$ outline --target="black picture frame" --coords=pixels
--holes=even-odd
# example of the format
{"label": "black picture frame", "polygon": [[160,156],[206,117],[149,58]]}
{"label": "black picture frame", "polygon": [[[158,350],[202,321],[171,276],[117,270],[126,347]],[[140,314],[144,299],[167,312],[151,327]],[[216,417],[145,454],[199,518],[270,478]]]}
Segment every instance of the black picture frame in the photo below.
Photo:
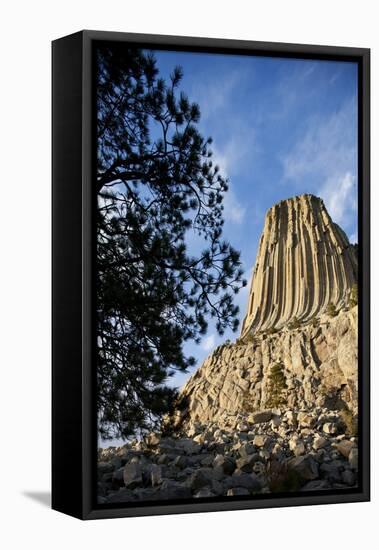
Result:
{"label": "black picture frame", "polygon": [[[370,50],[361,48],[275,43],[232,40],[106,32],[85,30],[52,42],[52,135],[53,231],[52,272],[53,283],[52,307],[52,508],[81,519],[113,518],[117,517],[262,508],[367,501],[370,497]],[[349,60],[357,62],[359,74],[358,108],[359,112],[358,161],[359,190],[358,211],[359,259],[359,401],[360,405],[359,424],[359,488],[351,491],[328,491],[281,496],[265,495],[253,500],[236,497],[198,502],[178,501],[101,508],[96,505],[95,493],[97,444],[94,395],[95,390],[94,349],[94,286],[93,282],[95,193],[91,191],[94,151],[93,48],[96,41],[121,41],[144,47],[205,52],[318,59]]]}

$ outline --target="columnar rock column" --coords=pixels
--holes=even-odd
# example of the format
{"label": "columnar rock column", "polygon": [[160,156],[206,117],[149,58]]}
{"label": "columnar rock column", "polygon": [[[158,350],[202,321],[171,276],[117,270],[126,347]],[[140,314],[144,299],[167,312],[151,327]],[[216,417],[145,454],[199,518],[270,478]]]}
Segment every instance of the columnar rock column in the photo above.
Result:
{"label": "columnar rock column", "polygon": [[324,311],[330,302],[338,309],[348,304],[351,288],[357,279],[357,256],[355,247],[350,244],[346,235],[340,227],[332,221],[322,200],[314,195],[304,194],[280,202],[268,210],[256,260],[250,292],[247,314],[242,325],[241,335],[251,332],[255,333],[270,328],[280,329],[296,317],[300,321],[306,321]]}

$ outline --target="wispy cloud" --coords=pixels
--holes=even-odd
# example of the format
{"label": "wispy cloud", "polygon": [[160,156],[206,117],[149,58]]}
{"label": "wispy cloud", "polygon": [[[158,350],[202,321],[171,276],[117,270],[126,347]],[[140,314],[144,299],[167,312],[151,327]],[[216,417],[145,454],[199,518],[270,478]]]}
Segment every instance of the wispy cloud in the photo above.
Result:
{"label": "wispy cloud", "polygon": [[356,100],[354,98],[344,104],[340,110],[328,117],[316,116],[309,119],[305,127],[304,133],[287,155],[282,157],[284,182],[289,181],[299,185],[302,191],[312,192],[322,196],[329,211],[335,221],[344,225],[348,225],[356,214],[357,200],[356,179],[357,161],[356,116]]}
{"label": "wispy cloud", "polygon": [[205,351],[208,352],[215,348],[215,336],[216,335],[212,334],[206,337],[205,337],[201,344],[201,348]]}
{"label": "wispy cloud", "polygon": [[283,158],[284,172],[284,178],[296,180],[304,184],[304,178],[310,174],[317,175],[321,178],[328,176],[331,172],[351,170],[356,165],[356,155],[355,112],[356,108],[355,103],[349,102],[339,111],[328,118],[313,117],[309,120],[304,134],[287,156]]}
{"label": "wispy cloud", "polygon": [[203,122],[207,120],[230,105],[234,93],[237,86],[241,84],[241,80],[244,74],[237,70],[236,70],[220,79],[218,74],[216,79],[213,75],[205,77],[203,81],[197,83],[192,87],[191,96],[199,103],[201,111],[201,118]]}
{"label": "wispy cloud", "polygon": [[246,66],[244,71],[236,69],[220,77],[219,73],[215,79],[212,69],[209,74],[204,75],[204,79],[193,86],[191,95],[200,105],[202,115],[200,124],[204,125],[204,133],[208,133],[215,138],[212,148],[213,154],[213,162],[219,166],[221,174],[229,179],[229,188],[224,199],[224,218],[226,222],[238,225],[242,224],[245,219],[246,209],[237,193],[233,181],[242,174],[244,170],[251,167],[252,157],[259,152],[255,131],[250,121],[246,120],[239,108],[239,104],[236,100],[237,94],[251,77],[251,70],[246,72]]}
{"label": "wispy cloud", "polygon": [[239,290],[238,294],[234,298],[234,304],[239,307],[239,318],[241,322],[247,313],[249,294],[251,286],[253,274],[254,266],[253,264],[250,268],[246,269],[245,274],[244,272],[243,278],[247,280],[247,285]]}
{"label": "wispy cloud", "polygon": [[347,172],[344,174],[337,178],[333,177],[327,180],[323,187],[321,189],[320,193],[324,200],[328,210],[333,220],[339,224],[347,224],[350,220],[351,215],[356,212],[357,206],[356,177],[351,172]]}
{"label": "wispy cloud", "polygon": [[349,239],[350,243],[354,244],[358,242],[358,237],[356,232],[353,233],[353,234],[349,236]]}
{"label": "wispy cloud", "polygon": [[245,153],[244,149],[245,149],[244,143],[237,138],[233,138],[220,150],[213,146],[213,162],[218,165],[223,176],[229,178],[229,188],[224,197],[224,216],[225,220],[233,223],[240,224],[243,222],[245,216],[246,210],[245,208],[238,199],[234,191],[232,182],[230,178],[232,174],[238,171],[238,165],[242,160]]}
{"label": "wispy cloud", "polygon": [[268,96],[270,108],[265,110],[263,114],[264,120],[271,119],[280,123],[294,113],[298,111],[299,103],[304,102],[305,97],[309,99],[313,92],[309,85],[311,79],[320,64],[314,61],[304,61],[299,65],[292,66],[292,70],[288,70],[288,64],[282,71],[276,86],[272,90],[271,94]]}
{"label": "wispy cloud", "polygon": [[224,200],[224,218],[228,221],[239,224],[242,224],[246,213],[246,209],[240,204],[233,191],[229,188]]}

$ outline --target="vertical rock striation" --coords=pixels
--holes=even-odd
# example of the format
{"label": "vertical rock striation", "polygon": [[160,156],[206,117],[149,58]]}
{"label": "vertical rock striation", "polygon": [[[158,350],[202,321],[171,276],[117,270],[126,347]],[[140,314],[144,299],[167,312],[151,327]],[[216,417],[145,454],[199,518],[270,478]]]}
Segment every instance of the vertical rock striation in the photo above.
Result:
{"label": "vertical rock striation", "polygon": [[355,249],[349,242],[343,230],[333,222],[324,205],[323,200],[311,194],[306,194],[284,200],[272,207],[267,213],[258,251],[250,292],[247,314],[242,325],[241,336],[270,328],[280,329],[295,318],[302,322],[322,313],[331,302],[337,309],[348,304],[351,288],[357,278],[357,257]]}
{"label": "vertical rock striation", "polygon": [[[350,300],[350,292],[357,276],[356,251],[340,228],[332,222],[321,199],[309,194],[280,202],[268,211],[258,253],[242,335],[235,343],[226,342],[214,350],[181,389],[176,409],[163,420],[161,432],[148,434],[143,440],[130,442],[119,448],[100,449],[98,455],[98,504],[104,504],[174,499],[222,497],[286,492],[315,491],[356,487],[358,476],[358,306],[355,300]],[[325,309],[332,302],[336,308]]]}
{"label": "vertical rock striation", "polygon": [[[285,382],[284,407],[292,410],[345,409],[356,415],[358,403],[358,306],[350,302],[351,289],[357,278],[357,259],[356,248],[350,244],[345,234],[331,219],[321,199],[311,195],[302,195],[281,202],[271,208],[267,213],[252,280],[247,313],[240,336],[236,343],[227,343],[215,349],[188,381],[180,393],[176,418],[179,424],[195,422],[208,423],[268,407],[272,396],[271,379],[274,365],[280,366]],[[326,308],[331,302],[335,307],[332,312]]]}

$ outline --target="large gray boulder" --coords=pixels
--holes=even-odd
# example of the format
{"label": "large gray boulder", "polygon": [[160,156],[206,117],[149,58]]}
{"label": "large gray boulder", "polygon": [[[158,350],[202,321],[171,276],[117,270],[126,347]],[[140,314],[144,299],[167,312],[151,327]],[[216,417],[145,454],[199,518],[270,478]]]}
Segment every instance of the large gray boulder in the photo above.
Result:
{"label": "large gray boulder", "polygon": [[172,480],[164,480],[162,484],[156,494],[158,499],[174,499],[191,498],[192,494],[190,488],[182,484]]}
{"label": "large gray boulder", "polygon": [[201,468],[194,471],[192,475],[188,478],[187,484],[191,491],[196,491],[202,488],[207,486],[211,486],[213,478],[214,479],[212,470],[207,468]]}
{"label": "large gray boulder", "polygon": [[218,455],[214,458],[213,463],[213,467],[221,469],[222,473],[226,475],[231,475],[234,471],[236,468],[236,464],[233,458],[224,456],[225,455]]}
{"label": "large gray boulder", "polygon": [[139,463],[135,462],[132,462],[125,465],[124,469],[123,474],[124,483],[127,488],[132,489],[142,485],[143,480],[142,479],[142,469]]}
{"label": "large gray boulder", "polygon": [[319,471],[317,462],[309,455],[306,455],[293,458],[288,461],[288,468],[298,475],[303,481],[307,481],[317,479],[319,476]]}
{"label": "large gray boulder", "polygon": [[236,473],[231,476],[226,478],[224,484],[227,489],[237,488],[244,488],[251,492],[258,492],[262,488],[262,484],[257,475],[253,474],[243,473]]}
{"label": "large gray boulder", "polygon": [[270,410],[261,410],[263,411],[258,411],[252,414],[247,417],[248,422],[253,423],[251,424],[256,424],[268,422],[271,420],[272,416],[272,411]]}
{"label": "large gray boulder", "polygon": [[336,448],[344,457],[349,458],[350,453],[352,449],[356,447],[355,443],[349,440],[341,440],[336,446]]}

